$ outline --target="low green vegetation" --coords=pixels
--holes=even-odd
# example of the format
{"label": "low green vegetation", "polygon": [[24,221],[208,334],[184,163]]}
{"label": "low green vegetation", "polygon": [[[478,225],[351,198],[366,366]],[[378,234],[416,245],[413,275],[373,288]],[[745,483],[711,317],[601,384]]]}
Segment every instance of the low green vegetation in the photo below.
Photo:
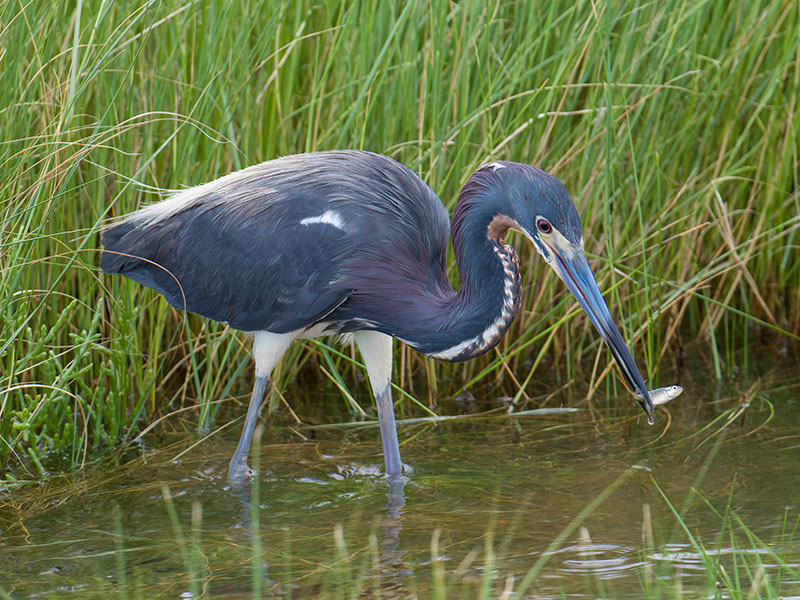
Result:
{"label": "low green vegetation", "polygon": [[[488,159],[511,159],[539,165],[563,179],[582,213],[587,251],[608,301],[649,380],[658,385],[660,362],[690,339],[706,339],[718,378],[733,368],[755,337],[773,333],[797,338],[800,325],[800,226],[799,165],[800,15],[795,2],[625,1],[611,3],[573,2],[268,2],[79,1],[0,3],[0,476],[8,481],[36,478],[53,469],[73,468],[139,434],[147,425],[209,429],[224,423],[219,410],[242,415],[249,366],[248,341],[220,324],[177,313],[149,289],[97,270],[102,223],[179,189],[279,155],[335,148],[362,148],[391,155],[421,174],[452,211],[459,187],[473,170]],[[397,407],[406,417],[424,414],[424,406],[491,381],[522,408],[537,391],[537,375],[551,365],[565,383],[585,367],[584,380],[603,397],[620,393],[609,357],[571,296],[518,235],[524,286],[523,308],[502,344],[483,358],[460,366],[436,363],[398,346],[396,382],[406,393]],[[343,399],[333,413],[368,410],[369,388],[358,377],[350,350],[309,342],[292,349],[275,375],[271,407],[284,403],[303,419],[302,401],[282,392],[298,376],[341,392]]]}

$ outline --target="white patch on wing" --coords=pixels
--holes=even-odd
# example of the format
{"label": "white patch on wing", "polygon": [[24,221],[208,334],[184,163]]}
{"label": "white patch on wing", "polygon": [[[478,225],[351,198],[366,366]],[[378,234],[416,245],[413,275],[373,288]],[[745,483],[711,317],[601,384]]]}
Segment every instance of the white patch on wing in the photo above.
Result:
{"label": "white patch on wing", "polygon": [[327,224],[337,228],[337,229],[344,230],[344,222],[339,213],[331,210],[327,210],[319,216],[305,218],[300,221],[300,224],[307,226],[313,224]]}
{"label": "white patch on wing", "polygon": [[494,172],[495,171],[502,168],[506,168],[505,166],[500,163],[496,162],[493,162],[486,165],[487,168],[492,168]]}

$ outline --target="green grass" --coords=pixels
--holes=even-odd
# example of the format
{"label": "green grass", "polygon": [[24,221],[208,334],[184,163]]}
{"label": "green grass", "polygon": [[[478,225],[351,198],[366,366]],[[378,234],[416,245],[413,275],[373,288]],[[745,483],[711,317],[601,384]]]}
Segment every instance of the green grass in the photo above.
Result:
{"label": "green grass", "polygon": [[[707,339],[718,378],[733,368],[735,349],[766,330],[797,338],[800,327],[800,168],[799,164],[800,14],[794,2],[731,3],[706,1],[624,2],[407,2],[402,9],[386,2],[44,2],[0,3],[0,473],[10,480],[45,474],[46,469],[71,468],[134,436],[157,417],[183,410],[178,426],[210,428],[232,395],[246,395],[247,340],[221,325],[177,313],[151,291],[98,270],[99,229],[103,221],[163,197],[170,190],[207,181],[241,167],[284,154],[334,148],[363,148],[392,155],[426,179],[451,210],[461,183],[484,161],[501,158],[537,164],[564,180],[582,214],[586,246],[601,286],[648,379],[657,382],[660,360],[690,337]],[[591,387],[612,395],[619,391],[608,354],[569,294],[518,235],[524,287],[523,309],[499,349],[464,365],[443,365],[398,348],[396,382],[423,405],[491,380],[523,405],[537,390],[536,377],[548,355],[566,382],[584,361]],[[281,404],[280,392],[311,363],[321,364],[335,388],[367,409],[368,386],[356,382],[350,353],[308,343],[292,349],[277,372],[270,406]],[[408,416],[423,414],[418,405],[404,398],[398,409]],[[342,413],[357,409],[343,400]]]}

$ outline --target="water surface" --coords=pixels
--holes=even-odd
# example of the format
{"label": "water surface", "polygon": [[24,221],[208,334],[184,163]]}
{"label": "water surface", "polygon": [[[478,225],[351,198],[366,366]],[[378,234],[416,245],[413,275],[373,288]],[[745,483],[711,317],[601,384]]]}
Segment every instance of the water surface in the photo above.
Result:
{"label": "water surface", "polygon": [[461,420],[406,425],[401,428],[402,458],[417,469],[407,482],[391,486],[379,475],[382,462],[377,427],[297,429],[279,425],[266,428],[260,449],[263,468],[254,487],[235,490],[224,481],[228,462],[237,441],[238,426],[197,444],[197,436],[182,435],[157,451],[149,448],[122,466],[96,465],[70,477],[54,477],[40,487],[7,491],[0,498],[0,588],[12,598],[53,597],[209,598],[432,597],[437,585],[449,597],[478,598],[484,585],[490,598],[510,597],[524,585],[526,598],[736,597],[728,582],[754,597],[800,598],[800,380],[796,363],[784,358],[755,376],[718,383],[682,374],[683,395],[659,411],[657,424],[651,428],[633,408],[512,417],[497,414]]}

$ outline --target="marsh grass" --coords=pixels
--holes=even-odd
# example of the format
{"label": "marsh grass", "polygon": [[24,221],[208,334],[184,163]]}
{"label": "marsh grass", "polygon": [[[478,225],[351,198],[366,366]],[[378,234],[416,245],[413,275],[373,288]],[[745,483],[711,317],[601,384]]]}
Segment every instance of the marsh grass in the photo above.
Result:
{"label": "marsh grass", "polygon": [[[248,341],[221,325],[178,313],[148,289],[98,271],[101,223],[179,189],[279,155],[334,148],[361,148],[389,154],[420,173],[452,211],[459,187],[475,168],[489,159],[512,159],[540,165],[564,180],[582,214],[586,247],[599,282],[649,381],[659,383],[659,365],[688,339],[702,337],[709,345],[717,378],[735,368],[736,350],[766,332],[796,338],[800,329],[799,56],[800,13],[795,2],[516,2],[365,2],[77,2],[1,3],[0,28],[0,470],[9,481],[41,476],[49,469],[72,468],[137,435],[148,424],[168,414],[159,426],[212,428],[221,425],[220,412],[240,414],[247,394]],[[398,346],[396,381],[403,391],[398,409],[406,416],[425,414],[422,408],[490,381],[524,409],[538,391],[536,377],[548,365],[566,382],[588,363],[589,397],[621,395],[608,354],[565,289],[518,235],[514,239],[524,273],[523,308],[500,347],[466,365],[442,365]],[[281,393],[292,380],[317,377],[307,363],[323,367],[322,379],[340,392],[347,412],[368,412],[368,386],[352,375],[361,369],[350,350],[309,342],[292,348],[274,375],[269,407],[293,412],[293,400]]]}

